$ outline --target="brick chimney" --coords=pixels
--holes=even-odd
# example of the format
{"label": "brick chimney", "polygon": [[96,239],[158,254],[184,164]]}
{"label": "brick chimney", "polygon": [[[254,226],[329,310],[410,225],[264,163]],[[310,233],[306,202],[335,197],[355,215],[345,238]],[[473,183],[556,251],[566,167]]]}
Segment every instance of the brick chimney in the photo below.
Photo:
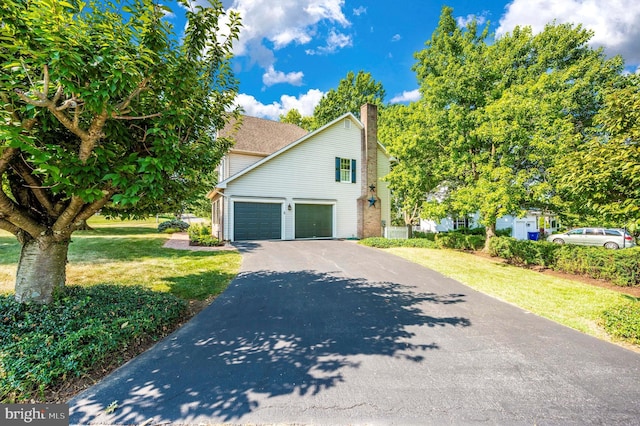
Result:
{"label": "brick chimney", "polygon": [[358,238],[364,238],[382,236],[381,211],[381,201],[377,195],[378,184],[377,167],[377,121],[378,117],[377,106],[372,104],[364,104],[361,108],[361,121],[363,125],[361,148],[361,196],[357,199],[358,213]]}

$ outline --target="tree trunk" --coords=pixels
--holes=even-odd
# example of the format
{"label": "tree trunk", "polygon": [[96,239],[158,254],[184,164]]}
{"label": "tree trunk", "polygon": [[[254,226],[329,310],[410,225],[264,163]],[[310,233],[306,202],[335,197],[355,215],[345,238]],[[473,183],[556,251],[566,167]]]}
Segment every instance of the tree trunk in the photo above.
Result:
{"label": "tree trunk", "polygon": [[51,302],[55,289],[64,287],[66,279],[66,269],[69,241],[59,242],[53,241],[49,236],[36,240],[30,240],[23,244],[17,271],[15,289],[15,300],[20,303],[29,303],[46,304]]}
{"label": "tree trunk", "polygon": [[94,230],[93,228],[88,225],[87,220],[81,220],[79,225],[76,225],[75,228],[76,230],[83,231],[90,231]]}
{"label": "tree trunk", "polygon": [[496,224],[492,222],[491,226],[487,227],[486,228],[486,238],[485,245],[482,251],[485,252],[489,252],[490,242],[491,238],[494,238],[496,235]]}

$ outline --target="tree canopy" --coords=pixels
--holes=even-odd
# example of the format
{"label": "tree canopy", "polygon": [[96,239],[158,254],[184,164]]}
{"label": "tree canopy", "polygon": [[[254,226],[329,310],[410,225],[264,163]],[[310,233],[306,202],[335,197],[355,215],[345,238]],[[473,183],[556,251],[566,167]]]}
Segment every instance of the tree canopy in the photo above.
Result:
{"label": "tree canopy", "polygon": [[314,116],[302,116],[298,110],[294,108],[290,110],[285,114],[279,117],[280,121],[284,123],[294,124],[308,131],[312,131],[316,128]]}
{"label": "tree canopy", "polygon": [[337,88],[329,90],[322,98],[314,110],[314,120],[315,128],[319,128],[346,113],[350,112],[359,118],[360,114],[360,108],[363,104],[368,103],[382,106],[384,101],[385,93],[382,83],[375,81],[369,72],[359,71],[356,75],[353,71],[349,71],[346,77],[340,80]]}
{"label": "tree canopy", "polygon": [[540,33],[534,35],[530,28],[517,28],[491,43],[487,28],[481,31],[474,21],[464,28],[457,25],[451,8],[444,7],[438,26],[424,49],[415,55],[417,62],[414,67],[423,99],[407,108],[412,125],[405,124],[401,137],[387,140],[389,152],[406,165],[394,168],[389,178],[392,186],[404,188],[418,180],[431,195],[423,206],[423,216],[436,219],[448,216],[463,216],[478,212],[490,238],[494,233],[496,220],[506,214],[520,215],[527,207],[553,208],[559,196],[550,172],[556,160],[584,141],[585,134],[594,124],[594,118],[602,103],[602,89],[617,79],[622,68],[621,58],[606,59],[602,52],[587,46],[592,34],[578,25],[550,24]]}
{"label": "tree canopy", "polygon": [[229,64],[233,41],[237,39],[240,22],[236,13],[228,13],[229,29],[223,33],[221,23],[224,12],[220,1],[215,0],[208,6],[187,9],[188,25],[180,42],[163,18],[168,9],[152,0],[139,0],[85,3],[78,0],[6,0],[1,11],[0,40],[0,98],[2,102],[0,132],[0,228],[15,234],[23,246],[16,283],[16,300],[44,302],[50,301],[53,287],[64,285],[64,267],[70,236],[82,222],[111,202],[122,213],[155,203],[199,183],[201,172],[213,169],[230,145],[229,141],[215,139],[215,133],[236,111],[231,108],[237,91],[237,84]]}

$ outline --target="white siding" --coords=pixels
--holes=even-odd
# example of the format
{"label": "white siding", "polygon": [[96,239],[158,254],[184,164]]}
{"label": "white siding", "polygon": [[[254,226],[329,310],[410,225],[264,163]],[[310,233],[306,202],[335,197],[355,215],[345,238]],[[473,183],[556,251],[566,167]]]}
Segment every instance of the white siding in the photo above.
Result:
{"label": "white siding", "polygon": [[225,179],[241,171],[259,161],[265,157],[263,156],[246,154],[242,154],[236,153],[231,152],[228,156],[229,160],[228,162],[229,166],[227,168],[228,174]]}
{"label": "white siding", "polygon": [[[274,157],[247,173],[229,182],[225,192],[226,197],[255,197],[263,199],[285,199],[283,211],[284,217],[284,239],[294,239],[294,217],[292,211],[288,211],[287,206],[303,200],[335,204],[335,219],[334,238],[355,238],[357,234],[357,199],[360,194],[360,183],[341,183],[335,181],[335,157],[357,159],[357,167],[361,168],[361,130],[359,126],[354,125],[346,129],[341,121],[313,135],[306,140]],[[229,229],[229,213],[225,218],[227,234]],[[229,212],[230,202],[227,202],[226,211]]]}

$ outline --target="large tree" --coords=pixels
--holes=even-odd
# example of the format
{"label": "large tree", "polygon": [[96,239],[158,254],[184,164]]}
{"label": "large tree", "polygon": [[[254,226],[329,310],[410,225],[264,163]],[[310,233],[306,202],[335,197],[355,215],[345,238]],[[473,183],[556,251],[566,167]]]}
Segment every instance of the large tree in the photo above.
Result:
{"label": "large tree", "polygon": [[229,145],[229,141],[215,140],[215,129],[223,126],[229,117],[237,86],[229,65],[232,42],[238,35],[239,17],[232,13],[225,18],[230,24],[227,30],[220,31],[224,11],[220,2],[215,0],[206,8],[187,8],[188,25],[180,42],[164,18],[168,10],[153,0],[139,0],[85,3],[77,0],[5,0],[1,11],[0,38],[0,98],[2,102],[0,129],[0,228],[13,233],[22,245],[16,279],[15,298],[21,302],[47,303],[51,300],[53,291],[65,285],[65,269],[71,234],[86,220],[110,202],[123,213],[143,200],[147,204],[169,197],[186,182],[196,183],[201,170],[212,169]]}
{"label": "large tree", "polygon": [[363,104],[368,103],[382,106],[384,101],[385,93],[382,83],[375,81],[369,72],[359,71],[356,75],[353,71],[349,71],[346,77],[340,80],[337,88],[329,90],[321,99],[319,103],[314,110],[314,127],[318,128],[332,121],[342,115],[348,112],[353,113],[356,117],[360,117],[360,108]]}
{"label": "large tree", "polygon": [[391,166],[393,171],[384,178],[388,183],[391,191],[395,217],[400,216],[404,225],[412,225],[420,220],[423,204],[428,194],[434,192],[439,184],[436,165],[439,155],[436,134],[424,132],[424,128],[430,128],[429,120],[432,116],[426,116],[422,113],[421,104],[416,102],[408,105],[398,104],[387,106],[379,110],[380,114],[378,135],[380,140],[392,150],[394,160]]}
{"label": "large tree", "polygon": [[637,232],[640,227],[640,75],[625,75],[613,84],[603,89],[603,104],[594,118],[593,126],[588,130],[584,141],[579,141],[560,154],[552,170],[559,192],[558,198],[569,215],[569,220],[579,220],[583,223],[587,223],[612,226],[630,226]]}
{"label": "large tree", "polygon": [[308,131],[313,131],[316,127],[314,117],[304,116],[295,108],[290,110],[285,114],[279,116],[280,122],[294,124]]}
{"label": "large tree", "polygon": [[[482,32],[474,22],[464,28],[458,27],[451,8],[445,7],[436,30],[423,51],[417,53],[415,67],[422,96],[420,106],[423,136],[413,161],[428,163],[434,168],[428,175],[432,185],[434,174],[439,184],[437,194],[423,206],[423,215],[430,218],[440,218],[447,215],[462,216],[478,212],[487,232],[487,243],[495,233],[496,219],[507,214],[519,214],[527,207],[548,207],[553,204],[553,189],[548,171],[555,157],[574,141],[582,138],[601,102],[601,86],[617,76],[621,67],[621,59],[606,60],[601,51],[591,49],[587,44],[592,34],[578,26],[566,25],[548,25],[543,32],[533,36],[530,28],[517,28],[490,44],[486,27]],[[392,142],[390,152],[395,156],[398,149]]]}

